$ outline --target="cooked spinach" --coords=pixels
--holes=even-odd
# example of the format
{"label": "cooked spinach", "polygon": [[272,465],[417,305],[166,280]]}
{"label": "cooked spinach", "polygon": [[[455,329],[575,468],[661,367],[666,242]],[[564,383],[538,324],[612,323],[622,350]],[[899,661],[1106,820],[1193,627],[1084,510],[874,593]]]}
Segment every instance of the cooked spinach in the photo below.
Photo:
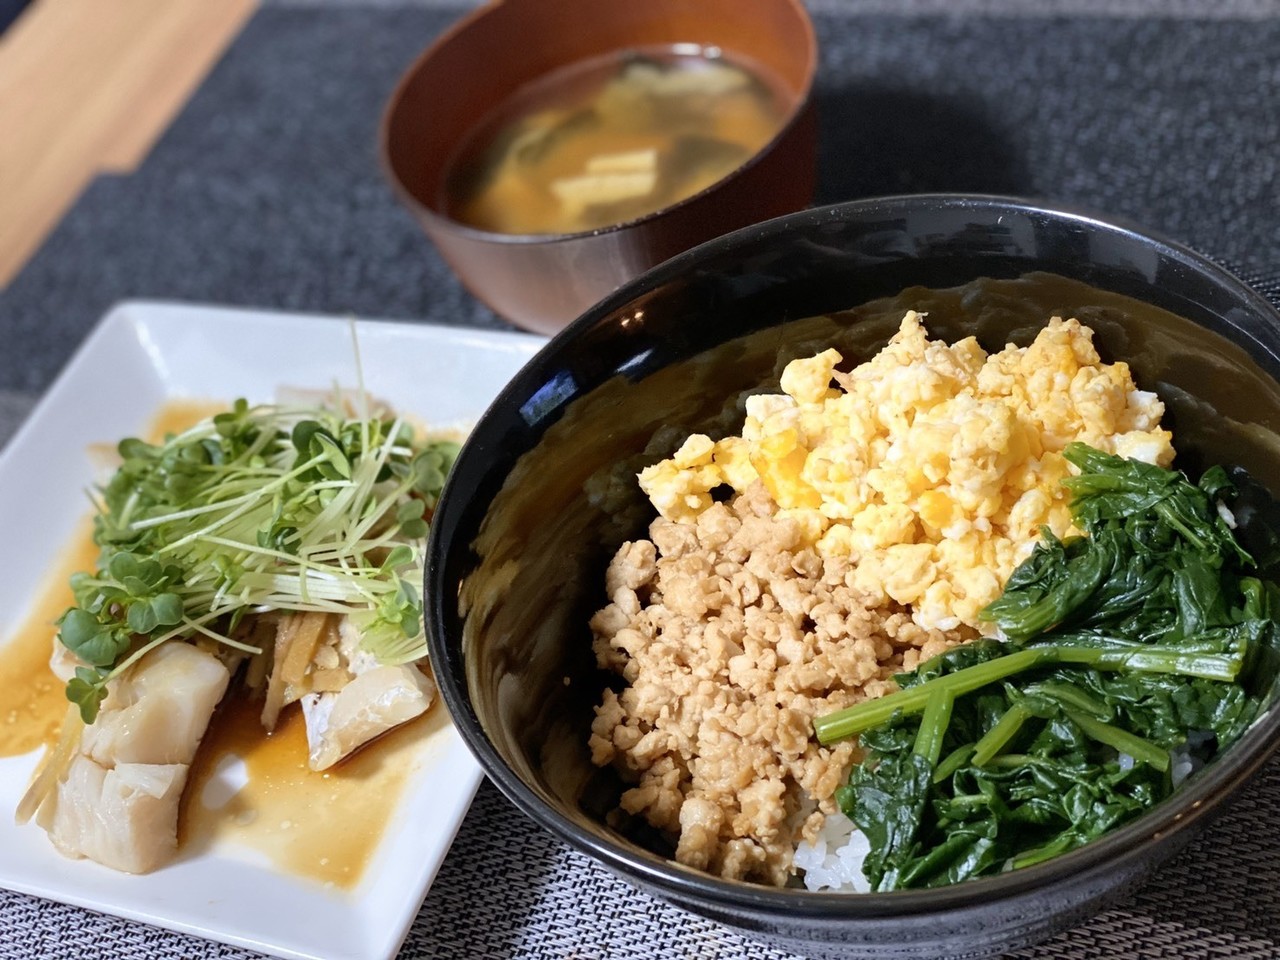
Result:
{"label": "cooked spinach", "polygon": [[[1063,453],[1081,472],[1068,480],[1073,518],[1085,535],[1060,541],[1046,530],[1032,555],[1009,578],[1002,596],[982,611],[1007,639],[983,639],[959,646],[898,677],[900,691],[818,719],[814,729],[823,744],[857,734],[866,755],[836,796],[840,806],[870,840],[864,871],[875,890],[936,886],[1036,863],[1079,846],[1139,815],[1170,794],[1182,777],[1232,743],[1258,713],[1280,660],[1276,614],[1280,609],[1280,590],[1261,576],[1279,555],[1275,504],[1246,476],[1211,467],[1195,485],[1179,472],[1116,457],[1073,442]],[[1235,532],[1229,520],[1238,489],[1244,489]],[[1241,543],[1256,544],[1264,561],[1259,565]]]}

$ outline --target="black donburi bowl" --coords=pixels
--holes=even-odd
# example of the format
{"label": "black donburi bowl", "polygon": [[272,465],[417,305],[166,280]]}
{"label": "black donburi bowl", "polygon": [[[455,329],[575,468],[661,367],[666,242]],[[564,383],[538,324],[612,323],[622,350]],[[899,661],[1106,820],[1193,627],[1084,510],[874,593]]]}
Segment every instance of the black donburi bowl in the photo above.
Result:
{"label": "black donburi bowl", "polygon": [[1029,339],[1050,315],[1074,315],[1094,327],[1104,359],[1128,361],[1140,386],[1162,394],[1182,467],[1196,473],[1210,462],[1238,463],[1272,487],[1280,481],[1280,316],[1259,296],[1210,262],[1179,246],[1090,216],[991,197],[915,196],[859,201],[786,216],[706,243],[655,268],[597,305],[549,343],[508,385],[476,427],[456,464],[433,523],[425,588],[431,657],[447,708],[493,782],[541,825],[639,887],[686,908],[811,956],[870,957],[985,956],[1034,942],[1072,925],[1129,889],[1184,846],[1279,743],[1280,716],[1269,706],[1240,741],[1155,810],[1094,843],[1040,865],[943,889],[875,894],[819,894],[722,880],[675,864],[659,837],[605,823],[622,787],[614,774],[592,767],[586,745],[595,703],[608,680],[593,662],[588,618],[606,602],[602,572],[619,544],[643,533],[653,513],[633,481],[638,468],[670,453],[689,431],[735,431],[742,421],[733,401],[748,389],[773,386],[785,360],[836,344],[847,359],[865,360],[890,336],[907,306],[927,312],[930,334],[951,340],[973,332],[988,350]]}

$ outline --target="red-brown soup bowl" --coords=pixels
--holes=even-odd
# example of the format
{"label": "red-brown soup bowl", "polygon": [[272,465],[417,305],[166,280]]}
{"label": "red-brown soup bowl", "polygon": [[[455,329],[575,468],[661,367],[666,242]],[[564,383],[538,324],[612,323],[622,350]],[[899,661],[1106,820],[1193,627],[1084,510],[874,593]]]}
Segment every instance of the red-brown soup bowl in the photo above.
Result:
{"label": "red-brown soup bowl", "polygon": [[[641,272],[692,246],[748,224],[803,208],[811,201],[815,178],[816,125],[810,95],[817,59],[815,36],[801,0],[752,0],[749,15],[737,0],[647,0],[631,3],[590,0],[504,0],[476,10],[437,39],[409,69],[389,100],[379,136],[382,162],[397,193],[468,289],[496,312],[524,328],[554,334],[592,304]],[[529,84],[560,68],[614,52],[676,45],[718,50],[766,69],[785,96],[786,112],[781,128],[764,146],[727,176],[692,196],[650,214],[599,229],[565,234],[510,234],[475,228],[450,216],[446,182],[450,164],[479,121]]]}

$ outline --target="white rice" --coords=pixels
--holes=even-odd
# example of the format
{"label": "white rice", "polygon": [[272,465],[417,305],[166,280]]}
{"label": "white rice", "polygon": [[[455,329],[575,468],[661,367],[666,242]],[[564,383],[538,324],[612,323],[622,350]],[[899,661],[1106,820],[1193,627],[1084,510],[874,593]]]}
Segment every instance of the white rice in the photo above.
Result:
{"label": "white rice", "polygon": [[1172,786],[1177,787],[1190,776],[1196,772],[1203,766],[1203,762],[1190,752],[1193,749],[1201,747],[1204,743],[1213,738],[1213,733],[1205,731],[1194,731],[1188,735],[1187,743],[1171,750],[1172,767],[1170,772]]}
{"label": "white rice", "polygon": [[[1171,765],[1170,770],[1171,785],[1176,788],[1190,776],[1200,769],[1204,764],[1190,751],[1200,747],[1214,736],[1210,731],[1192,731],[1188,736],[1186,743],[1172,748],[1170,752]],[[1126,771],[1132,769],[1135,764],[1134,758],[1126,754],[1120,753],[1117,758],[1120,769]]]}
{"label": "white rice", "polygon": [[870,846],[865,836],[855,829],[854,823],[842,814],[836,813],[827,817],[815,843],[801,842],[795,851],[794,862],[797,868],[804,871],[803,878],[806,888],[812,891],[825,890],[855,892],[871,892],[870,884],[862,873],[863,860],[870,851]]}

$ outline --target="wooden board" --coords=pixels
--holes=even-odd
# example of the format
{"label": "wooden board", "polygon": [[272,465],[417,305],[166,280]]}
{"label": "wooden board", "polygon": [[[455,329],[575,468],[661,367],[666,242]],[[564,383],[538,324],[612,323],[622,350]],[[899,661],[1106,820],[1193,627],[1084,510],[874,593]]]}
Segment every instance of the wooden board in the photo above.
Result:
{"label": "wooden board", "polygon": [[0,195],[0,289],[8,284],[97,172],[127,173],[136,167],[256,7],[258,0],[36,0],[0,38]]}

